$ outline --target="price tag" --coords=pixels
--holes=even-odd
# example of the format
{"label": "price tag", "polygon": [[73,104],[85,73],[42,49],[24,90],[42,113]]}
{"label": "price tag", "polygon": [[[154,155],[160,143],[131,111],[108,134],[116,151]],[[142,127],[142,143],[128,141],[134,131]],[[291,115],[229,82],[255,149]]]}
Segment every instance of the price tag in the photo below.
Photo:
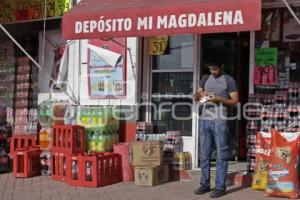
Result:
{"label": "price tag", "polygon": [[65,11],[69,10],[71,6],[70,1],[71,0],[56,0],[55,3],[55,16],[62,16]]}
{"label": "price tag", "polygon": [[163,55],[165,52],[168,45],[168,36],[156,36],[154,37],[150,37],[148,41],[148,54],[151,55]]}

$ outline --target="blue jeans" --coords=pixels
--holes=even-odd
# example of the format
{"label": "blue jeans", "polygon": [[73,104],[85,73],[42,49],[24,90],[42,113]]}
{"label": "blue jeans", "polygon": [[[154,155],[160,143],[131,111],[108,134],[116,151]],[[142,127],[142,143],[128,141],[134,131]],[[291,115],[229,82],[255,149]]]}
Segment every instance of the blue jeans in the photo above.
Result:
{"label": "blue jeans", "polygon": [[227,133],[228,131],[227,126],[227,122],[224,120],[201,120],[199,125],[200,149],[200,162],[201,174],[200,185],[203,186],[210,187],[210,162],[212,143],[212,139],[214,139],[216,147],[217,154],[216,163],[216,173],[215,188],[217,189],[226,190],[225,183],[228,169],[229,147],[227,144]]}

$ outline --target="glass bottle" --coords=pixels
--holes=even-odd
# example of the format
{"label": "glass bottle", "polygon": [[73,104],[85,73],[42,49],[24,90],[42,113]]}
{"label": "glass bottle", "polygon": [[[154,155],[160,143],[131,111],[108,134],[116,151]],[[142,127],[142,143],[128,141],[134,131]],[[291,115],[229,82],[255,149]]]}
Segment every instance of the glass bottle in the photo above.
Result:
{"label": "glass bottle", "polygon": [[87,161],[85,167],[85,177],[86,181],[92,181],[92,163],[89,161]]}
{"label": "glass bottle", "polygon": [[71,166],[72,170],[71,172],[72,174],[72,180],[78,180],[78,161],[74,160],[72,162],[72,168]]}

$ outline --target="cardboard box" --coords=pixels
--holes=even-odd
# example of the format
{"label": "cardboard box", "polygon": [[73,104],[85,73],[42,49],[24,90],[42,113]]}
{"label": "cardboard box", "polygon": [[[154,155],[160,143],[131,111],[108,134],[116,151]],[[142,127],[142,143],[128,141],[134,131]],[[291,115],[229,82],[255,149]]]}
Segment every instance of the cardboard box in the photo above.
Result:
{"label": "cardboard box", "polygon": [[162,165],[164,166],[146,167],[135,167],[135,183],[136,185],[147,186],[152,186],[168,182],[169,178],[169,170],[168,165]]}
{"label": "cardboard box", "polygon": [[131,145],[130,152],[132,161],[131,162],[132,166],[158,166],[162,165],[163,161],[163,156],[162,143],[159,141],[147,141],[143,142],[135,142],[131,143]]}

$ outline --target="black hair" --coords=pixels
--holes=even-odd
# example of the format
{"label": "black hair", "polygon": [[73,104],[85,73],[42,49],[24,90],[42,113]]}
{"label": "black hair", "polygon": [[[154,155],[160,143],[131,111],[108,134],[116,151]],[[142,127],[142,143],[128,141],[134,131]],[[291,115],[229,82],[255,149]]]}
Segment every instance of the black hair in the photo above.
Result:
{"label": "black hair", "polygon": [[205,64],[207,67],[212,66],[220,68],[224,67],[223,66],[224,62],[223,62],[216,60],[211,60],[209,61],[205,61]]}

